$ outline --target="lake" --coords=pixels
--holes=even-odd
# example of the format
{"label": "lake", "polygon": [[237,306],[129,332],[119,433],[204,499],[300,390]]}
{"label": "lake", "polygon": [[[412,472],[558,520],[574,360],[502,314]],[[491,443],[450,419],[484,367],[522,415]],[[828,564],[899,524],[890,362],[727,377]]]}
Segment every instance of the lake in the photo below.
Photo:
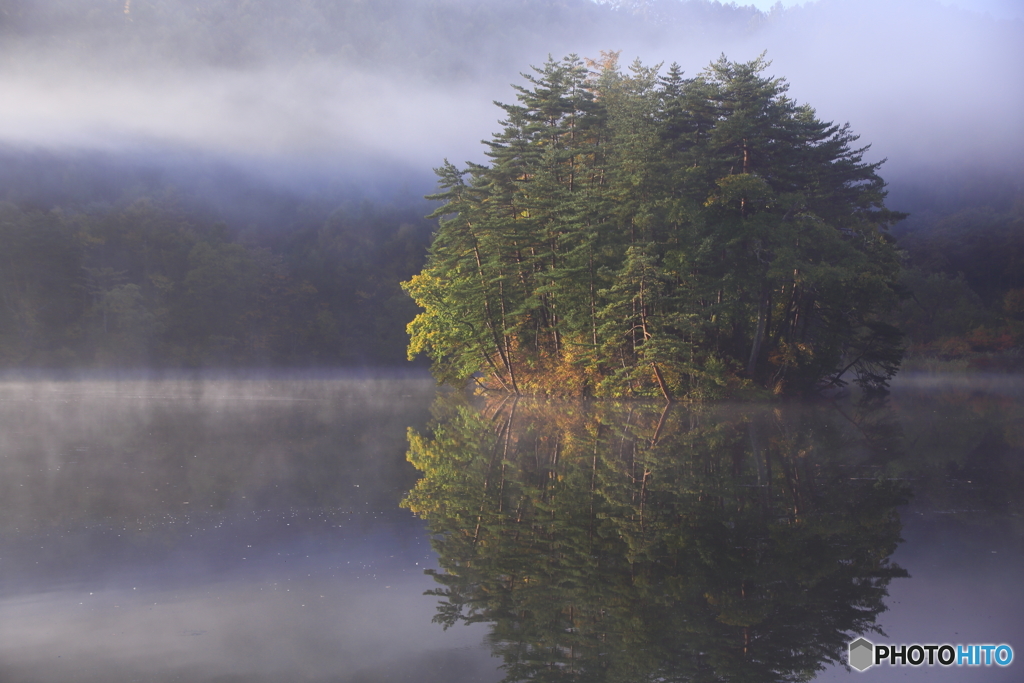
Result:
{"label": "lake", "polygon": [[1010,375],[944,377],[901,377],[885,401],[698,406],[490,399],[437,390],[430,379],[333,376],[317,379],[14,380],[0,381],[0,680],[5,683],[161,681],[654,681],[1021,680],[1024,660],[1005,666],[874,666],[862,674],[845,668],[848,642],[859,633],[874,643],[1007,644],[1021,651],[1024,631],[1024,380]]}

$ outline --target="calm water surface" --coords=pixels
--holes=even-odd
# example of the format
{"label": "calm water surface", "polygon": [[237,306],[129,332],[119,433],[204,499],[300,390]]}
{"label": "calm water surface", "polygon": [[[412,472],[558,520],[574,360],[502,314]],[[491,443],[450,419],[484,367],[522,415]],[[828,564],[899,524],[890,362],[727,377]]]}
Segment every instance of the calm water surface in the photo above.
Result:
{"label": "calm water surface", "polygon": [[[461,398],[436,392],[430,380],[7,381],[0,383],[0,679],[3,683],[161,681],[554,681],[1024,680],[1024,594],[1019,577],[1024,566],[1024,385],[1018,377],[980,377],[952,381],[906,377],[884,404],[725,406],[593,405]],[[1010,643],[1019,654],[1011,667],[844,669],[845,646],[854,632],[878,642]]]}

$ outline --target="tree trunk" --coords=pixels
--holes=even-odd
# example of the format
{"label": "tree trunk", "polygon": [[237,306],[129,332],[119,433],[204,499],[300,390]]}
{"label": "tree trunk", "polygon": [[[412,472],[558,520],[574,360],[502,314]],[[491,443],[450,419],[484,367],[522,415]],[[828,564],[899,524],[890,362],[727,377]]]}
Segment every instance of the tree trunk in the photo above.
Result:
{"label": "tree trunk", "polygon": [[762,289],[758,307],[758,311],[757,324],[752,345],[751,352],[746,371],[747,377],[754,377],[758,361],[760,355],[762,342],[766,331],[771,301],[771,290],[766,283]]}

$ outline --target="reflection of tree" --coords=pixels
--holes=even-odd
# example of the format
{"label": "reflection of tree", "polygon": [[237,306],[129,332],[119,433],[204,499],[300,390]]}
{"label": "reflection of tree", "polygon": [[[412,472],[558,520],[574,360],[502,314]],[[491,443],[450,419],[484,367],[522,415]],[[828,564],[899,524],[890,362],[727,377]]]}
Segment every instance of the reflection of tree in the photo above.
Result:
{"label": "reflection of tree", "polygon": [[808,410],[691,412],[679,407],[661,409],[504,401],[479,410],[453,399],[441,399],[431,437],[410,432],[409,460],[425,474],[404,504],[428,520],[443,570],[435,574],[441,600],[435,620],[447,626],[460,622],[491,622],[491,646],[504,660],[508,680],[680,681],[807,681],[826,662],[838,662],[851,635],[874,630],[890,578],[906,574],[888,560],[899,540],[900,524],[894,509],[907,498],[904,485],[867,476],[866,421],[856,427],[835,412]]}
{"label": "reflection of tree", "polygon": [[956,375],[948,377],[918,376],[919,387],[905,387],[890,402],[905,428],[905,456],[892,463],[886,474],[914,479],[915,509],[928,516],[939,515],[953,527],[975,528],[994,527],[1007,542],[1024,543],[1024,498],[1019,494],[1024,488],[1024,404],[1019,377],[1012,375]]}

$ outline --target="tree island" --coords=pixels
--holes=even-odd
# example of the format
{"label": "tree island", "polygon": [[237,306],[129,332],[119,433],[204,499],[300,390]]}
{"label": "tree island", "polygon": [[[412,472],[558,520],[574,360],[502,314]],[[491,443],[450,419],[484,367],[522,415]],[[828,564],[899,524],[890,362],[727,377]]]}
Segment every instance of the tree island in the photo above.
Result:
{"label": "tree island", "polygon": [[446,161],[438,170],[440,191],[427,197],[444,203],[430,217],[441,219],[424,269],[402,285],[423,310],[409,325],[409,356],[429,355],[438,381],[464,382],[472,378],[486,387],[517,394],[708,399],[762,388],[774,394],[798,394],[821,386],[842,386],[849,375],[866,390],[883,390],[902,360],[901,333],[883,320],[898,298],[899,255],[888,230],[903,215],[885,208],[885,185],[849,127],[819,120],[812,108],[789,99],[785,80],[764,75],[769,63],[762,57],[747,63],[729,62],[724,56],[690,79],[674,64],[665,73],[636,61],[624,71],[615,52],[608,52],[600,60],[550,59],[516,87],[517,104],[501,104],[504,130],[486,142],[490,165],[469,163],[463,170]]}

